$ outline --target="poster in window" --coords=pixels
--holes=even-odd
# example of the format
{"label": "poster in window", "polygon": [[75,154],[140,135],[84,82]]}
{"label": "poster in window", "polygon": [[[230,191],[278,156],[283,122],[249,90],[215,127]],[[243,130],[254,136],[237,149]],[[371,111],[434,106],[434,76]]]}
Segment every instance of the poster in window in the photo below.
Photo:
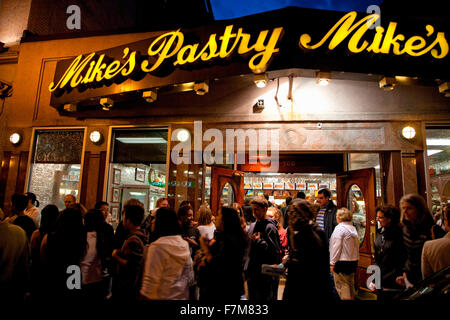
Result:
{"label": "poster in window", "polygon": [[118,206],[115,206],[111,207],[111,212],[112,220],[113,222],[117,222],[118,220],[119,212],[119,208]]}
{"label": "poster in window", "polygon": [[118,188],[114,188],[113,186],[112,191],[112,202],[115,203],[119,203],[120,201],[120,189]]}
{"label": "poster in window", "polygon": [[121,180],[121,170],[119,169],[114,168],[113,171],[113,184],[115,185],[119,185]]}
{"label": "poster in window", "polygon": [[144,182],[145,180],[145,170],[140,168],[136,168],[135,173],[135,180],[139,182]]}

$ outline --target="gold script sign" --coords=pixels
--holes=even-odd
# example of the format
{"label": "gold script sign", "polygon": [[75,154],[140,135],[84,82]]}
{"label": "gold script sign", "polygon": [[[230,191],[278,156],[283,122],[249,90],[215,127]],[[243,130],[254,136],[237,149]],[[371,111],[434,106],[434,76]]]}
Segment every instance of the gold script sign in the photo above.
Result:
{"label": "gold script sign", "polygon": [[153,40],[149,46],[147,51],[149,59],[144,61],[139,65],[136,51],[131,52],[127,46],[123,51],[122,61],[118,60],[109,61],[105,54],[98,55],[94,52],[84,57],[80,55],[75,58],[57,83],[52,82],[49,86],[50,93],[58,89],[64,89],[68,84],[72,89],[81,84],[87,85],[105,80],[112,80],[116,77],[129,77],[140,68],[142,72],[149,73],[158,69],[164,61],[170,58],[174,59],[173,65],[178,66],[199,61],[208,61],[212,59],[224,59],[230,57],[235,51],[240,55],[253,54],[249,62],[249,68],[256,73],[264,72],[273,55],[279,51],[277,44],[283,33],[283,27],[278,27],[271,30],[264,30],[259,33],[254,44],[250,45],[252,35],[245,33],[241,27],[233,33],[233,24],[225,27],[223,34],[219,37],[215,34],[211,34],[206,44],[200,48],[200,43],[184,44],[184,34],[178,30],[165,33]]}
{"label": "gold script sign", "polygon": [[[444,58],[449,53],[449,47],[444,32],[439,32],[434,36],[434,40],[430,39],[434,32],[434,27],[430,25],[426,25],[427,37],[417,36],[412,36],[407,41],[403,34],[394,35],[398,23],[390,22],[386,31],[380,26],[376,27],[376,32],[371,43],[365,40],[361,42],[362,38],[373,24],[381,17],[377,14],[372,14],[365,17],[355,23],[357,13],[354,11],[346,14],[336,23],[318,43],[311,45],[311,36],[307,34],[301,35],[299,43],[300,47],[307,50],[313,50],[320,47],[333,35],[329,43],[328,48],[332,51],[351,34],[353,34],[348,41],[348,49],[354,53],[359,53],[365,50],[369,52],[387,54],[391,53],[391,47],[394,55],[400,55],[407,54],[415,57],[424,55],[431,51],[432,58],[440,59]],[[435,49],[439,46],[439,50]]]}
{"label": "gold script sign", "polygon": [[[127,47],[123,49],[122,59],[112,59],[102,54],[98,55],[94,52],[84,56],[80,55],[75,58],[58,81],[49,83],[49,92],[75,88],[80,85],[93,86],[104,81],[113,81],[119,78],[133,77],[135,73],[148,73],[155,72],[166,61],[170,59],[175,67],[202,61],[206,62],[214,59],[225,59],[234,54],[251,56],[248,65],[251,71],[255,73],[265,72],[274,54],[279,52],[278,45],[284,31],[283,27],[277,27],[270,30],[263,30],[255,37],[240,28],[235,31],[234,25],[228,25],[220,36],[215,33],[210,35],[206,44],[196,43],[185,43],[185,35],[179,30],[167,32],[152,40],[147,50],[148,59],[141,61],[139,53]],[[386,30],[380,26],[376,27],[370,43],[366,40],[369,28],[381,17],[376,14],[368,15],[356,22],[357,13],[353,11],[346,14],[315,44],[311,44],[311,36],[305,33],[300,36],[298,46],[304,50],[314,50],[320,48],[329,40],[328,49],[333,50],[346,39],[349,38],[347,44],[349,51],[356,54],[366,51],[378,54],[410,55],[415,57],[424,55],[430,52],[432,57],[436,59],[441,59],[447,56],[449,48],[444,32],[435,33],[434,26],[426,25],[426,32],[425,36],[415,35],[407,39],[403,34],[396,34],[397,22],[390,22]]]}

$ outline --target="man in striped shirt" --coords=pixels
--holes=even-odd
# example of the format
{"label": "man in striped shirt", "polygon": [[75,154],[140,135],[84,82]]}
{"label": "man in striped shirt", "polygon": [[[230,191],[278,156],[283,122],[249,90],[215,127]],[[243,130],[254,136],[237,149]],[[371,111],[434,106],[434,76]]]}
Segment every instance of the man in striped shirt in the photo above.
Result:
{"label": "man in striped shirt", "polygon": [[321,229],[325,231],[328,241],[333,233],[335,227],[337,226],[336,215],[337,208],[334,204],[332,200],[330,200],[331,192],[327,189],[322,189],[318,191],[318,195],[316,199],[318,204],[320,205],[320,209],[316,217],[316,222]]}

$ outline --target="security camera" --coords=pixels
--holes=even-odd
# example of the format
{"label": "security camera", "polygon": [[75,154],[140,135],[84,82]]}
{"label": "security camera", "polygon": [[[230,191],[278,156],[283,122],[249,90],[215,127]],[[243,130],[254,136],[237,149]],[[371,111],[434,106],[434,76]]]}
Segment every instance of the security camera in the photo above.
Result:
{"label": "security camera", "polygon": [[319,122],[318,124],[317,122],[317,128],[320,129],[322,128],[323,124]]}
{"label": "security camera", "polygon": [[110,98],[101,98],[100,100],[100,104],[101,104],[104,110],[109,110],[112,106],[113,108],[114,102],[111,98]]}

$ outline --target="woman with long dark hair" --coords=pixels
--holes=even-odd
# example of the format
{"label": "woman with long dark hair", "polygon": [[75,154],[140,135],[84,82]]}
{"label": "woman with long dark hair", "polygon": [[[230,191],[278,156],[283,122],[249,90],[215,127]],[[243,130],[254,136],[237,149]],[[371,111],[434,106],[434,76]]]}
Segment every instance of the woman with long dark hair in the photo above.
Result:
{"label": "woman with long dark hair", "polygon": [[203,261],[198,265],[198,285],[200,289],[200,300],[229,301],[235,301],[240,299],[244,292],[243,263],[244,256],[248,243],[248,239],[246,234],[242,228],[241,220],[238,212],[234,209],[230,207],[222,207],[216,219],[216,235],[214,240],[209,241],[203,236],[200,241],[204,255]]}
{"label": "woman with long dark hair", "polygon": [[[49,276],[46,280],[50,295],[56,299],[76,297],[80,295],[80,290],[71,290],[67,285],[69,275],[67,272],[69,266],[76,266],[80,267],[80,261],[84,256],[86,251],[87,241],[86,231],[83,224],[83,220],[81,211],[73,206],[62,211],[59,217],[55,232],[48,233],[43,239],[41,247],[41,261],[46,263],[47,270]],[[77,284],[74,278],[73,284]]]}
{"label": "woman with long dark hair", "polygon": [[34,222],[36,226],[36,228],[40,228],[41,218],[41,214],[38,209],[39,205],[39,201],[37,199],[35,194],[30,192],[25,193],[28,201],[26,209],[24,211],[25,215],[29,216]]}
{"label": "woman with long dark hair", "polygon": [[86,233],[86,250],[84,255],[80,262],[82,281],[83,296],[97,300],[105,298],[106,290],[103,280],[102,271],[102,264],[105,260],[105,240],[103,230],[103,224],[104,220],[103,213],[99,210],[93,209],[88,211],[84,217],[84,222]]}
{"label": "woman with long dark hair", "polygon": [[417,194],[407,194],[400,199],[400,206],[402,214],[403,234],[403,240],[406,251],[406,261],[404,267],[404,272],[402,276],[397,277],[396,282],[403,287],[409,287],[416,284],[422,280],[421,263],[422,250],[425,242],[432,239],[431,230],[434,224],[433,218],[427,206],[424,198]]}
{"label": "woman with long dark hair", "polygon": [[329,252],[327,236],[313,220],[315,215],[313,207],[311,203],[305,200],[299,199],[294,199],[288,207],[289,253],[289,258],[286,264],[287,270],[287,277],[285,289],[283,295],[283,300],[292,301],[329,301],[332,299],[331,290],[331,285],[329,279]]}
{"label": "woman with long dark hair", "polygon": [[42,280],[45,278],[42,274],[46,271],[42,268],[40,254],[42,241],[45,236],[50,232],[55,231],[59,215],[59,210],[57,206],[53,205],[48,205],[42,209],[41,216],[41,221],[39,229],[35,230],[32,235],[30,240],[31,258],[31,270],[32,290],[32,294],[37,294],[39,290],[43,289],[45,285]]}

